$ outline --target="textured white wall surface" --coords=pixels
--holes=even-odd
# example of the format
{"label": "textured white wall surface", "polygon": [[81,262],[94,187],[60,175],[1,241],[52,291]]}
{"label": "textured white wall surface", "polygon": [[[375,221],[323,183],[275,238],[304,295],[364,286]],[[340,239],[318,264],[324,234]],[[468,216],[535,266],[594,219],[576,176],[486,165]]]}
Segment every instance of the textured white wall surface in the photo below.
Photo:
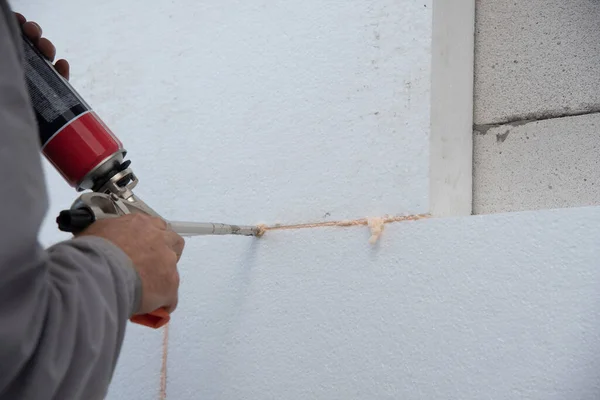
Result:
{"label": "textured white wall surface", "polygon": [[411,1],[266,1],[252,2],[233,0],[206,3],[189,0],[147,2],[140,0],[91,2],[66,0],[50,3],[35,1],[13,3],[16,9],[39,21],[62,55],[72,61],[72,82],[125,144],[142,183],[139,192],[168,217],[234,221],[238,223],[319,221],[387,214],[427,212],[428,206],[428,165],[431,10],[430,0]]}
{"label": "textured white wall surface", "polygon": [[597,399],[600,395],[600,245],[600,208],[577,209],[428,220],[387,225],[378,247],[368,245],[368,228],[328,228],[272,232],[257,241],[235,238],[208,238],[190,242],[189,252],[206,256],[193,260],[188,257],[182,265],[182,303],[170,329],[168,398],[181,399],[511,399]]}

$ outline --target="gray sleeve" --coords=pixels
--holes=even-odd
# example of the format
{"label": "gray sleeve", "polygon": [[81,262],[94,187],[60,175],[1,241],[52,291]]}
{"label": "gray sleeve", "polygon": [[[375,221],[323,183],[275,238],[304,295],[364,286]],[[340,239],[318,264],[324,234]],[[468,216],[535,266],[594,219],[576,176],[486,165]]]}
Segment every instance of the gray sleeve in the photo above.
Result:
{"label": "gray sleeve", "polygon": [[108,241],[97,237],[83,237],[63,242],[44,250],[38,242],[38,233],[47,209],[47,198],[35,118],[30,104],[22,69],[20,43],[16,21],[5,0],[0,0],[0,164],[2,192],[0,199],[0,324],[0,399],[36,399],[40,398],[81,399],[99,399],[104,397],[113,373],[128,320],[139,304],[141,289],[139,278],[125,253]]}

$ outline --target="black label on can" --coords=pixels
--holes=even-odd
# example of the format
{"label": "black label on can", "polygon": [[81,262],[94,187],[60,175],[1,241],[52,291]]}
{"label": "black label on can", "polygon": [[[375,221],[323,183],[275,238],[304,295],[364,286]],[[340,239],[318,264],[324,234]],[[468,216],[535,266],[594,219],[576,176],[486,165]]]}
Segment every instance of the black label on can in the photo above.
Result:
{"label": "black label on can", "polygon": [[24,35],[23,42],[26,80],[29,93],[36,116],[41,144],[43,146],[57,133],[71,121],[91,109],[67,81],[57,72],[53,66]]}

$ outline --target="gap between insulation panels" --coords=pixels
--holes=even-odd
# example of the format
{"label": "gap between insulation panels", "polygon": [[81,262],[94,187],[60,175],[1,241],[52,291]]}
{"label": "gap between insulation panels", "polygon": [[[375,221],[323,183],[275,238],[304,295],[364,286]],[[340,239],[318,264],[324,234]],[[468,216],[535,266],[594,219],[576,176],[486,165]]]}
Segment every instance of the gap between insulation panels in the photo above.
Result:
{"label": "gap between insulation panels", "polygon": [[384,224],[409,221],[415,221],[431,217],[429,214],[415,214],[417,215],[401,216],[370,217],[353,220],[331,221],[327,222],[281,225],[268,226],[260,223],[258,226],[260,230],[258,236],[259,237],[263,236],[266,232],[276,230],[286,230],[303,229],[329,227],[342,227],[365,226],[369,227],[372,235],[369,241],[373,244],[378,240],[382,233]]}

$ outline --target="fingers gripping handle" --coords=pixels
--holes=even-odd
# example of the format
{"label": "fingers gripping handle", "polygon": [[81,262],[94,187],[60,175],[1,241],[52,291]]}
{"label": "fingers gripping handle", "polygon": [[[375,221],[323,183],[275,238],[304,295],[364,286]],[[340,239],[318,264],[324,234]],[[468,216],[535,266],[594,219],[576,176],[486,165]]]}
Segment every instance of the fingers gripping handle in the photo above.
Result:
{"label": "fingers gripping handle", "polygon": [[[78,210],[66,210],[62,212],[57,219],[57,223],[59,224],[59,229],[63,231],[71,232],[75,234],[83,230],[93,222],[95,218],[87,209],[80,209]],[[160,308],[151,313],[141,315],[137,315],[130,318],[131,322],[157,329],[167,324],[170,319],[170,315],[164,308]]]}
{"label": "fingers gripping handle", "polygon": [[160,308],[151,313],[141,315],[137,315],[130,318],[131,322],[146,326],[152,328],[157,329],[167,324],[170,320],[170,315],[165,308]]}

